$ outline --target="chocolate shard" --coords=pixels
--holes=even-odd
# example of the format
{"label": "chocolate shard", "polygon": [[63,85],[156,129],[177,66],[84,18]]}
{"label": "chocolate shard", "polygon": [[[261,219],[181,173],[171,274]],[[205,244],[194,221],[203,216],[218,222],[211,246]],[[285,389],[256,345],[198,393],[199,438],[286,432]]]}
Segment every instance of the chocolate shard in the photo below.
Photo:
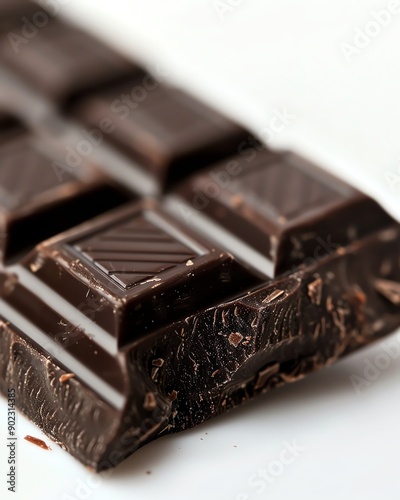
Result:
{"label": "chocolate shard", "polygon": [[163,188],[185,177],[195,170],[236,152],[239,147],[245,147],[249,133],[239,126],[181,90],[167,86],[148,76],[144,77],[103,91],[88,98],[79,104],[76,109],[76,117],[89,126],[97,128],[103,119],[109,119],[113,125],[113,131],[106,136],[108,140],[135,161],[141,167],[153,175]]}
{"label": "chocolate shard", "polygon": [[169,217],[155,202],[149,200],[121,208],[40,245],[24,260],[23,265],[36,279],[41,281],[76,307],[89,300],[99,304],[93,316],[94,322],[117,339],[118,346],[122,348],[145,334],[206,306],[233,295],[260,280],[240,265],[230,254],[221,250]]}
{"label": "chocolate shard", "polygon": [[140,68],[100,42],[78,28],[51,18],[48,23],[44,23],[27,43],[11,44],[9,38],[4,37],[0,38],[0,61],[26,80],[33,88],[65,108],[70,102],[88,92],[142,73]]}
{"label": "chocolate shard", "polygon": [[37,243],[85,220],[89,216],[93,216],[126,202],[131,196],[115,185],[101,173],[94,168],[85,163],[74,169],[66,166],[59,150],[54,148],[22,126],[17,126],[0,129],[0,262],[8,261],[18,256],[20,252],[29,250]]}
{"label": "chocolate shard", "polygon": [[393,223],[393,219],[373,200],[357,190],[293,153],[278,154],[267,150],[257,152],[253,150],[244,155],[233,157],[208,168],[181,185],[176,191],[192,209],[208,216],[252,246],[263,256],[271,259],[275,276],[286,272],[305,261],[312,263],[364,236]]}

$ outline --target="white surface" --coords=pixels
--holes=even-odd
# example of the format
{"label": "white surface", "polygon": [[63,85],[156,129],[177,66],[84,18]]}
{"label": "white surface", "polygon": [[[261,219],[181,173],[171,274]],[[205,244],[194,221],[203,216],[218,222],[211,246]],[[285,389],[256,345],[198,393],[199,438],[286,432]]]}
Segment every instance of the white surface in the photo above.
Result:
{"label": "white surface", "polygon": [[[400,73],[398,51],[400,44],[400,14],[394,17],[375,39],[348,63],[341,50],[341,42],[352,43],[356,27],[364,28],[373,18],[371,12],[388,8],[389,0],[307,0],[225,0],[226,5],[236,5],[221,19],[216,11],[214,0],[102,0],[64,0],[63,12],[152,67],[161,65],[171,79],[243,122],[255,132],[263,134],[275,110],[285,108],[297,117],[270,141],[272,145],[296,149],[372,194],[400,219],[400,183],[391,187],[384,176],[389,172],[400,176],[400,145],[398,140],[400,117]],[[400,359],[394,359],[359,396],[349,379],[352,374],[362,376],[367,362],[384,352],[381,342],[302,381],[274,392],[192,431],[159,440],[136,453],[99,485],[93,483],[98,479],[55,445],[48,453],[22,440],[27,433],[40,437],[40,432],[20,416],[18,420],[18,499],[107,499],[111,498],[216,500],[279,499],[398,499],[400,487],[399,465]],[[279,457],[285,441],[294,441],[305,448],[291,464],[284,466],[281,474],[261,492],[263,481],[255,476]],[[2,439],[0,458],[1,498],[6,490],[4,477],[6,445]],[[2,398],[0,402],[0,426],[5,427],[6,406]],[[399,345],[398,333],[384,342]],[[90,485],[80,490],[81,481]]]}

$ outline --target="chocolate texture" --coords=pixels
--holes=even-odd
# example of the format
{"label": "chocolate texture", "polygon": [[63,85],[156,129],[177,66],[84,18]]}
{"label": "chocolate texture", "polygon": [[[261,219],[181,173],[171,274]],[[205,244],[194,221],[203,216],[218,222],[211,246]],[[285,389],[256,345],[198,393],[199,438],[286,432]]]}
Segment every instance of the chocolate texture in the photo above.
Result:
{"label": "chocolate texture", "polygon": [[[294,381],[395,330],[400,324],[400,226],[374,200],[294,153],[270,151],[251,138],[251,134],[185,92],[161,83],[87,34],[59,20],[51,19],[15,58],[8,37],[0,37],[0,63],[8,66],[34,92],[40,91],[53,107],[53,114],[36,128],[30,115],[29,126],[0,108],[0,392],[15,388],[17,406],[51,438],[89,468],[99,471],[113,467],[140,447],[161,436],[191,428],[273,388]],[[101,127],[103,140],[110,146],[108,168],[101,168],[89,155],[73,167],[66,160],[65,145],[50,126],[56,122],[72,134],[74,127]],[[126,175],[143,172],[157,183],[159,196],[136,196],[145,190],[129,182],[124,186],[116,166],[122,152],[133,167]],[[11,2],[2,2],[0,13],[10,8]]]}
{"label": "chocolate texture", "polygon": [[15,72],[31,85],[33,89],[45,95],[57,105],[65,107],[75,99],[97,88],[120,81],[124,79],[142,73],[141,69],[98,40],[78,28],[50,17],[47,22],[39,26],[32,25],[36,33],[26,40],[17,30],[17,26],[14,31],[16,36],[12,44],[9,36],[0,36],[0,62]]}
{"label": "chocolate texture", "polygon": [[136,78],[119,86],[104,90],[79,102],[75,110],[76,117],[89,126],[98,128],[103,119],[109,120],[113,127],[112,133],[107,134],[107,139],[137,163],[139,167],[153,176],[162,187],[171,185],[198,169],[235,153],[241,145],[246,146],[246,140],[249,135],[244,129],[216,111],[201,103],[182,90],[165,85],[146,74],[141,78]]}
{"label": "chocolate texture", "polygon": [[128,201],[132,196],[88,162],[84,162],[74,170],[66,165],[60,148],[55,147],[11,118],[0,132],[0,260],[7,261],[19,256],[21,252],[29,250],[37,243],[96,215]]}

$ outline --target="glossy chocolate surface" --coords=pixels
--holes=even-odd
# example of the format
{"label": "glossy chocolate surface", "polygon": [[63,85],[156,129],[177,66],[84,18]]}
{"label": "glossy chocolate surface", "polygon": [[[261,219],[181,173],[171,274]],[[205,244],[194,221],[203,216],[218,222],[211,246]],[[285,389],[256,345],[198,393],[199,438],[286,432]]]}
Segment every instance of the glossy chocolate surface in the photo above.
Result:
{"label": "glossy chocolate surface", "polygon": [[106,90],[80,102],[76,109],[76,116],[91,127],[98,127],[102,120],[107,119],[112,123],[112,132],[107,135],[107,139],[136,162],[142,168],[153,176],[162,187],[176,182],[198,169],[236,152],[249,135],[244,129],[181,90],[162,84],[147,75]]}
{"label": "glossy chocolate surface", "polygon": [[[72,100],[92,90],[137,74],[142,71],[138,67],[80,29],[50,17],[48,22],[39,27],[33,26],[32,30],[36,30],[35,35],[23,42],[15,40],[14,45],[7,36],[0,37],[0,62],[15,72],[29,83],[36,91],[41,92],[56,103],[65,106]],[[23,36],[17,31],[16,36]]]}
{"label": "glossy chocolate surface", "polygon": [[129,194],[125,190],[114,185],[113,181],[85,161],[78,168],[72,169],[65,164],[61,151],[10,118],[0,131],[0,260],[6,261],[31,248],[37,243],[87,219],[123,203],[129,199]]}
{"label": "glossy chocolate surface", "polygon": [[[374,200],[293,153],[274,152],[259,146],[249,132],[180,90],[164,85],[81,30],[53,18],[15,57],[7,37],[0,38],[0,62],[25,81],[25,96],[41,92],[48,104],[46,119],[35,119],[30,105],[18,108],[19,120],[10,109],[0,109],[0,392],[15,388],[17,406],[47,434],[85,465],[98,471],[115,466],[140,447],[159,437],[193,427],[275,387],[292,382],[395,330],[400,324],[400,226]],[[101,140],[108,148],[88,142],[97,135],[88,131],[76,151],[91,150],[73,167],[66,159],[67,137],[86,127],[97,129],[101,122]],[[158,199],[143,188],[148,176],[157,186]],[[6,19],[5,12],[24,2],[1,3],[0,19]],[[125,154],[127,168],[122,172],[120,157]]]}

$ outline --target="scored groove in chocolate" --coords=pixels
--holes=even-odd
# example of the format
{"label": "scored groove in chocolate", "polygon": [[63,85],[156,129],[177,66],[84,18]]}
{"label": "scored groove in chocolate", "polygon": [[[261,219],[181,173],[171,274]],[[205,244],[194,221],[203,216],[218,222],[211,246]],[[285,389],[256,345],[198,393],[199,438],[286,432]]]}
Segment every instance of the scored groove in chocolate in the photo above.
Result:
{"label": "scored groove in chocolate", "polygon": [[[52,357],[57,360],[59,364],[75,371],[83,383],[99,394],[114,407],[122,410],[124,403],[124,398],[121,385],[122,381],[122,376],[119,381],[120,387],[113,387],[101,373],[97,373],[95,369],[87,366],[88,358],[80,359],[70,353],[64,348],[61,355],[57,355],[59,346],[41,330],[30,321],[25,318],[6,303],[0,300],[1,311],[14,326],[19,326],[19,331],[24,332],[29,331],[29,339],[34,342],[39,346],[46,346],[46,351],[52,353]],[[107,359],[101,359],[98,355],[98,362],[110,361]],[[117,373],[117,366],[112,366],[113,370]]]}
{"label": "scored groove in chocolate", "polygon": [[196,255],[191,248],[184,245],[165,231],[153,224],[144,217],[139,217],[126,221],[105,231],[75,243],[74,246],[96,265],[126,289],[130,288],[137,283],[157,275],[180,264],[187,263],[190,259],[194,259]]}
{"label": "scored groove in chocolate", "polygon": [[23,132],[11,138],[7,136],[6,141],[0,141],[0,205],[8,209],[17,209],[32,201],[45,193],[69,183],[76,179],[67,171],[65,171],[62,178],[57,177],[55,170],[52,167],[50,158],[37,147],[29,134]]}
{"label": "scored groove in chocolate", "polygon": [[332,251],[391,223],[393,219],[374,201],[337,178],[319,169],[303,158],[291,153],[274,153],[268,150],[256,153],[252,159],[239,155],[212,166],[193,176],[177,188],[177,193],[187,201],[193,211],[206,215],[266,256],[273,262],[273,276],[285,272],[300,264],[306,259],[317,260],[328,255]]}
{"label": "scored groove in chocolate", "polygon": [[[271,157],[271,163],[266,167],[261,163],[258,169],[248,169],[241,174],[239,179],[233,179],[231,185],[232,191],[243,195],[248,203],[269,217],[282,220],[284,219],[291,220],[312,210],[316,207],[321,208],[344,199],[343,195],[326,183],[321,182],[316,178],[288,163],[282,162],[283,158]],[[238,198],[236,203],[241,204]]]}
{"label": "scored groove in chocolate", "polygon": [[[25,268],[76,307],[90,299],[101,303],[92,320],[116,339],[120,349],[146,334],[186,315],[191,311],[212,305],[217,301],[237,294],[260,281],[253,272],[239,264],[231,254],[220,249],[182,225],[163,212],[156,202],[149,200],[141,203],[133,204],[111,212],[37,247],[24,261]],[[153,234],[155,238],[143,241],[144,232]]]}
{"label": "scored groove in chocolate", "polygon": [[61,165],[62,158],[59,151],[24,127],[16,125],[0,132],[0,261],[8,261],[15,258],[22,252],[28,250],[35,244],[91,217],[127,202],[133,196],[123,189],[118,187],[110,179],[85,162],[78,168],[72,170],[65,166],[60,170],[54,164]]}

